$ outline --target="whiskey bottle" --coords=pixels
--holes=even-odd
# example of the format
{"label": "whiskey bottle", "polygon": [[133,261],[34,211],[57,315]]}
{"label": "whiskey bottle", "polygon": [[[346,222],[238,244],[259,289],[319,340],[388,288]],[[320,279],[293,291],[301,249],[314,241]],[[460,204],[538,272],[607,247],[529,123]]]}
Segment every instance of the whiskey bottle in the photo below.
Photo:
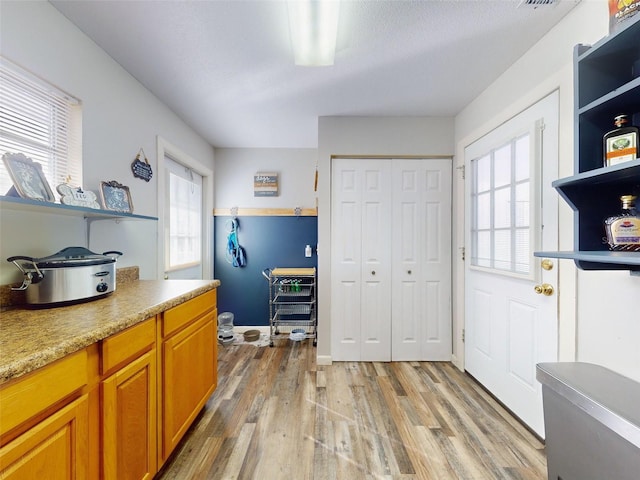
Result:
{"label": "whiskey bottle", "polygon": [[638,127],[628,125],[629,119],[627,115],[619,115],[614,118],[614,123],[617,128],[605,134],[603,138],[604,166],[610,166],[638,158],[638,145],[639,131]]}
{"label": "whiskey bottle", "polygon": [[636,209],[635,202],[637,197],[633,195],[625,195],[620,197],[622,204],[622,211],[619,215],[610,217],[605,220],[605,229],[607,237],[607,241],[611,250],[640,251],[640,217]]}

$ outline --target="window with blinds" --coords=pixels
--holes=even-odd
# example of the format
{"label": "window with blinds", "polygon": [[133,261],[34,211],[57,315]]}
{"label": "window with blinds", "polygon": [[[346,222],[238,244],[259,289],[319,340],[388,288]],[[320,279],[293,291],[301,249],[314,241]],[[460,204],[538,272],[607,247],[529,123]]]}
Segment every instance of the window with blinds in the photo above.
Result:
{"label": "window with blinds", "polygon": [[531,236],[531,190],[530,135],[527,133],[512,140],[471,161],[472,170],[471,189],[471,211],[472,215],[471,238],[471,265],[526,276],[531,270],[532,247]]}
{"label": "window with blinds", "polygon": [[[77,99],[21,68],[4,58],[0,57],[0,157],[6,153],[21,153],[42,165],[44,174],[52,190],[57,194],[55,187],[61,183],[68,183],[74,186],[82,186],[82,121],[81,102]],[[3,161],[0,165],[0,195],[4,195],[14,186]]]}
{"label": "window with blinds", "polygon": [[165,157],[165,167],[167,171],[167,210],[169,214],[169,222],[167,248],[167,255],[165,269],[168,271],[193,267],[200,264],[202,259],[202,207],[203,203],[202,190],[202,177],[191,169],[176,162],[169,157]]}

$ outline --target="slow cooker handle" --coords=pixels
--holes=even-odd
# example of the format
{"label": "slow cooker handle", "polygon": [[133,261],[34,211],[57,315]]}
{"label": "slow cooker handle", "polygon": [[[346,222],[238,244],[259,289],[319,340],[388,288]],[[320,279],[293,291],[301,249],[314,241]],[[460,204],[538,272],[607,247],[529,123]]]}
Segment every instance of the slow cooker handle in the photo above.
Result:
{"label": "slow cooker handle", "polygon": [[[24,277],[23,282],[21,286],[17,288],[12,288],[12,290],[26,290],[29,285],[38,283],[44,279],[44,275],[38,268],[35,260],[33,257],[21,256],[8,257],[7,261],[14,263],[18,269],[22,272]],[[28,262],[32,264],[35,272],[27,272],[19,262],[19,261],[23,261]]]}
{"label": "slow cooker handle", "polygon": [[114,255],[118,256],[118,257],[123,255],[123,253],[119,251],[108,251],[103,253],[102,255],[106,256],[110,256]]}

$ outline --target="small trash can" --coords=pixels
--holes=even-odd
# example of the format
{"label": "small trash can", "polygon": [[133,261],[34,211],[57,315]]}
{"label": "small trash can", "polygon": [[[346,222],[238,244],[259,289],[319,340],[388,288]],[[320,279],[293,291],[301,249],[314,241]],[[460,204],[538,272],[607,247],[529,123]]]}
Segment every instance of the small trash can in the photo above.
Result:
{"label": "small trash can", "polygon": [[638,480],[640,469],[640,383],[598,365],[576,362],[538,364],[536,377],[542,385],[548,476],[548,480]]}
{"label": "small trash can", "polygon": [[224,312],[218,315],[218,341],[223,344],[232,343],[234,340],[234,335],[233,331],[234,325],[233,323],[234,319],[234,314],[230,312]]}

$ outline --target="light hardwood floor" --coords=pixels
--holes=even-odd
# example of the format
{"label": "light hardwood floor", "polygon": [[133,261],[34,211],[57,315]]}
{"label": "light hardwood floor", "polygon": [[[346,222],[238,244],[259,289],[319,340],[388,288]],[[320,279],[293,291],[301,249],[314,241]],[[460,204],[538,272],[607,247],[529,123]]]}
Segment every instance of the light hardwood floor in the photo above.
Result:
{"label": "light hardwood floor", "polygon": [[546,459],[543,445],[468,376],[447,362],[404,362],[382,363],[339,362],[329,366],[316,366],[315,349],[309,340],[298,343],[282,340],[273,347],[258,348],[251,345],[219,347],[219,386],[170,460],[158,475],[157,479],[256,479],[260,480],[409,479],[546,479]]}

